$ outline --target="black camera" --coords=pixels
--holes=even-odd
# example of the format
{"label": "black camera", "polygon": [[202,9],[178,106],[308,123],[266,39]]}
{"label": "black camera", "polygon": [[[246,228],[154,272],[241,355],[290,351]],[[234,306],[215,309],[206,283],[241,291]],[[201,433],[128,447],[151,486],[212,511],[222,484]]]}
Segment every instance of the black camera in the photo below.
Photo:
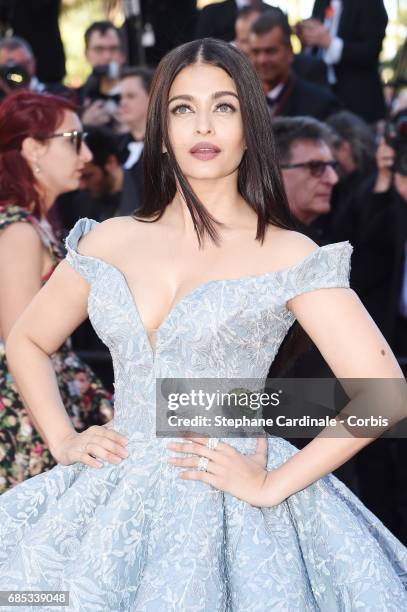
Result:
{"label": "black camera", "polygon": [[398,173],[404,176],[407,176],[407,109],[402,109],[388,121],[386,125],[385,136],[386,143],[395,150],[396,155],[393,170]]}
{"label": "black camera", "polygon": [[114,95],[102,94],[100,90],[100,82],[103,77],[111,81],[117,81],[120,77],[120,68],[119,64],[115,62],[111,62],[110,64],[95,66],[83,89],[83,97],[93,102],[93,101],[102,99],[110,103],[114,102],[115,107],[114,112],[116,111],[116,107],[119,102],[120,98],[118,94]]}
{"label": "black camera", "polygon": [[8,89],[13,90],[28,87],[30,83],[31,78],[29,74],[23,65],[19,64],[9,60],[6,64],[0,65],[0,80],[6,85]]}
{"label": "black camera", "polygon": [[120,75],[120,65],[116,62],[112,62],[105,65],[99,65],[94,67],[91,75],[97,79],[105,78],[114,81],[119,79]]}

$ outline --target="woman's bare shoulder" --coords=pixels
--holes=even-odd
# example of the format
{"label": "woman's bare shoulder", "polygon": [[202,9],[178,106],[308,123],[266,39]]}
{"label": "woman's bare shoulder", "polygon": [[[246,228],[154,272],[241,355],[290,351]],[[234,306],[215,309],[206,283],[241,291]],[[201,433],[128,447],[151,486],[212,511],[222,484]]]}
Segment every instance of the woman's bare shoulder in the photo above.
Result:
{"label": "woman's bare shoulder", "polygon": [[11,249],[16,253],[20,252],[25,255],[33,250],[40,251],[42,247],[41,239],[38,232],[31,223],[29,223],[22,221],[16,221],[3,228],[0,227],[0,248],[7,251]]}
{"label": "woman's bare shoulder", "polygon": [[281,228],[274,226],[268,232],[267,248],[271,258],[277,261],[276,268],[285,268],[296,264],[319,248],[318,244],[306,235],[298,231]]}
{"label": "woman's bare shoulder", "polygon": [[136,237],[138,230],[138,225],[132,217],[128,216],[110,218],[100,223],[95,224],[90,231],[80,238],[78,245],[78,252],[83,255],[103,258],[111,255],[119,248],[128,237],[129,233],[133,233]]}

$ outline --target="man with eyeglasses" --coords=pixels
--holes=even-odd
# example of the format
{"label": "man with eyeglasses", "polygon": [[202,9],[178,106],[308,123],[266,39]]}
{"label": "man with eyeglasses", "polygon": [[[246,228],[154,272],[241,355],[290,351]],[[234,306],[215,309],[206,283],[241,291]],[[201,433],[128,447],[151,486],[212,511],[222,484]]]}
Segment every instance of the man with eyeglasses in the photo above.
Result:
{"label": "man with eyeglasses", "polygon": [[[292,212],[299,223],[307,228],[307,233],[313,234],[313,225],[320,216],[329,213],[331,209],[331,199],[333,187],[338,181],[338,176],[336,172],[337,163],[333,156],[329,145],[331,133],[329,128],[322,123],[310,117],[297,117],[295,118],[279,118],[274,120],[274,133],[279,154],[285,188],[287,193],[289,204]],[[319,242],[317,234],[314,239]]]}
{"label": "man with eyeglasses", "polygon": [[92,68],[92,72],[85,84],[77,90],[79,103],[85,107],[82,116],[83,124],[94,126],[105,126],[114,127],[118,108],[120,89],[119,80],[121,68],[125,61],[125,56],[123,49],[119,30],[109,21],[100,21],[90,25],[85,33],[85,52],[86,58]]}

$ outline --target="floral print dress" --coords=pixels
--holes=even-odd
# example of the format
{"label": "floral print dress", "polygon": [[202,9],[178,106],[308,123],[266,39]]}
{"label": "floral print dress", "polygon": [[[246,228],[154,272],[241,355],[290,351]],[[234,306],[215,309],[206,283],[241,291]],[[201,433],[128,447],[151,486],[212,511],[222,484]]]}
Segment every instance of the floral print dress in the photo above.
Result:
{"label": "floral print dress", "polygon": [[[20,398],[8,369],[3,340],[0,337],[0,494],[17,483],[54,467],[56,462],[39,434],[36,430]],[[112,395],[107,391],[88,365],[82,362],[72,350],[69,338],[52,357],[60,391],[64,405],[76,430],[81,431],[93,425],[102,425],[113,418],[113,406]],[[42,285],[46,282],[59,262],[64,256],[62,246],[55,237],[48,223],[37,219],[26,210],[17,206],[0,207],[0,232],[12,223],[19,222],[31,223],[38,232],[44,246],[49,250],[53,263],[51,269],[42,279]]]}

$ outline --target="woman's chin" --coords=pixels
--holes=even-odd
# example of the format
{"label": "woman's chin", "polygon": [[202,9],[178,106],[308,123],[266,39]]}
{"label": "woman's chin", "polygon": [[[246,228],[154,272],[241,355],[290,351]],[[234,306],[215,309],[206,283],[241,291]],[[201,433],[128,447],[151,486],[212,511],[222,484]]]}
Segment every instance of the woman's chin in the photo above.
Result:
{"label": "woman's chin", "polygon": [[230,174],[230,172],[222,170],[212,167],[213,168],[208,167],[204,168],[200,168],[198,171],[195,167],[191,172],[184,172],[184,174],[189,181],[212,180],[220,180],[224,178]]}
{"label": "woman's chin", "polygon": [[80,187],[80,177],[79,175],[74,177],[63,185],[62,185],[60,189],[60,193],[67,193],[69,192],[78,190]]}
{"label": "woman's chin", "polygon": [[80,185],[81,173],[77,173],[70,182],[69,191],[73,191],[79,189],[80,187]]}

